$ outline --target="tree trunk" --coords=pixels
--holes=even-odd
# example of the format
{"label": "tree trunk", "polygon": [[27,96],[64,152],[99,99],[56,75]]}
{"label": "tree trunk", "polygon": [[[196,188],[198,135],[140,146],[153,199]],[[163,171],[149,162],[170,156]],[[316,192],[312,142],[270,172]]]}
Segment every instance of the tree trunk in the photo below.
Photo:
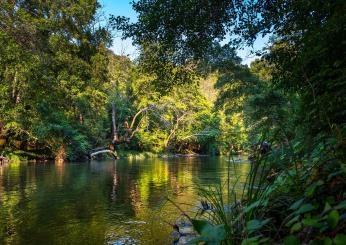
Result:
{"label": "tree trunk", "polygon": [[169,135],[165,141],[164,146],[165,144],[165,146],[166,151],[169,144],[170,140],[173,136],[174,135],[176,130],[175,129],[174,127],[172,130],[171,128],[171,131]]}
{"label": "tree trunk", "polygon": [[80,124],[83,124],[84,122],[84,118],[82,113],[79,113],[79,120]]}
{"label": "tree trunk", "polygon": [[117,142],[118,140],[118,136],[116,122],[116,110],[115,105],[116,104],[112,103],[112,140],[113,142]]}

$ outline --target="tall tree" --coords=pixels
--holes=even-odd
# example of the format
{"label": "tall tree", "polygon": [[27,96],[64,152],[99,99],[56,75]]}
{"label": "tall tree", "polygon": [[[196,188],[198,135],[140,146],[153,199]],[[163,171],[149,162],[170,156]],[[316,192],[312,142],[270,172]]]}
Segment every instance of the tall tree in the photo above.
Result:
{"label": "tall tree", "polygon": [[97,21],[97,10],[100,6],[96,0],[89,0],[80,2],[70,1],[14,1],[6,0],[1,3],[0,16],[1,68],[0,72],[1,86],[1,98],[7,98],[1,108],[1,114],[4,114],[5,127],[9,130],[9,140],[16,137],[26,141],[42,142],[60,159],[77,157],[85,153],[89,147],[88,139],[97,139],[101,132],[93,129],[101,122],[100,117],[106,101],[106,97],[104,83],[108,81],[107,72],[107,55],[106,48],[110,41],[108,32]]}

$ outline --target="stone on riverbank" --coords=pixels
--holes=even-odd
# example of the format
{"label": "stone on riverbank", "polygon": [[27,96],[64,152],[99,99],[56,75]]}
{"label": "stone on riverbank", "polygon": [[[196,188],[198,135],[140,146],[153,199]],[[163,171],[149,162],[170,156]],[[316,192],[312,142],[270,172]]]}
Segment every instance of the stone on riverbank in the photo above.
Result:
{"label": "stone on riverbank", "polygon": [[174,240],[174,245],[183,245],[187,244],[190,240],[194,239],[197,235],[193,228],[193,226],[191,222],[185,217],[181,217],[176,220],[176,230],[172,232],[172,236]]}

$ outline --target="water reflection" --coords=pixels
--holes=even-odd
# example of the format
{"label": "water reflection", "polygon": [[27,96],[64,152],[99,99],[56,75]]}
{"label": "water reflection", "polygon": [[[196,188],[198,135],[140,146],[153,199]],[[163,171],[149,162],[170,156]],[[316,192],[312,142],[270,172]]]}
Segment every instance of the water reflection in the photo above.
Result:
{"label": "water reflection", "polygon": [[[175,201],[190,209],[189,205],[195,205],[197,201],[194,185],[206,185],[215,184],[226,181],[227,175],[227,162],[219,158],[192,158],[190,159],[174,159],[170,160],[154,159],[138,161],[134,160],[125,160],[83,163],[56,164],[52,163],[38,164],[14,164],[0,167],[0,244],[103,244],[121,237],[130,237],[135,239],[141,244],[167,244],[171,227],[165,222],[173,222],[179,213],[177,209],[165,201],[168,195]],[[234,181],[238,175],[240,184],[244,182],[250,167],[245,163],[237,165],[232,171],[231,176]]]}

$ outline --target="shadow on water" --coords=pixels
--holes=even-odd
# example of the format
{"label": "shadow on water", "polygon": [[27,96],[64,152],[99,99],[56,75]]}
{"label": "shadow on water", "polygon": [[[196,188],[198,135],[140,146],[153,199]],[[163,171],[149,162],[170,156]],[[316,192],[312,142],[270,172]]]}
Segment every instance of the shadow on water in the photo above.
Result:
{"label": "shadow on water", "polygon": [[[136,244],[168,244],[171,228],[167,223],[173,223],[179,214],[178,210],[166,201],[167,196],[188,210],[197,203],[198,198],[193,185],[210,185],[226,181],[227,175],[227,162],[220,158],[175,158],[168,160],[158,159],[138,160],[94,161],[82,163],[73,163],[59,164],[49,163],[41,164],[26,163],[14,164],[0,167],[0,244],[106,244],[119,239],[130,241]],[[235,180],[237,175],[241,176],[239,182],[244,182],[250,167],[248,163],[242,163],[237,165],[231,176]]]}

